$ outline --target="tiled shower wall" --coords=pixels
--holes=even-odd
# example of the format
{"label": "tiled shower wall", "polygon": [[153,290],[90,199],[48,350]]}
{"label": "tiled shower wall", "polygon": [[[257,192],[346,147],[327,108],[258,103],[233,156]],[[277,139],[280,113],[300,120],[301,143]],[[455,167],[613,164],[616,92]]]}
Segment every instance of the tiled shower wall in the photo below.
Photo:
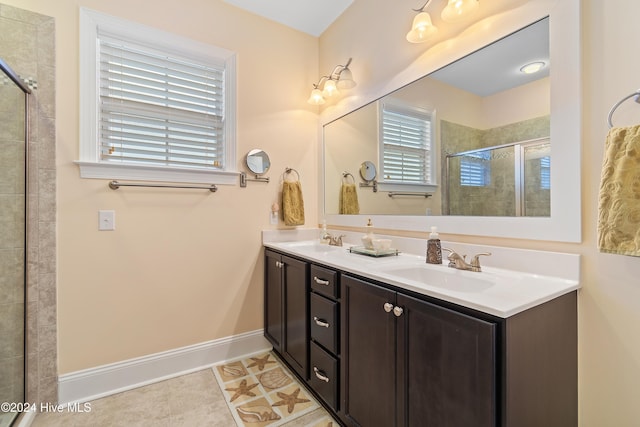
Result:
{"label": "tiled shower wall", "polygon": [[55,49],[54,18],[6,5],[0,3],[0,55],[19,76],[30,83],[33,89],[30,97],[29,156],[27,232],[27,340],[27,393],[26,398],[28,402],[57,402],[57,339],[56,308],[56,189],[55,144]]}

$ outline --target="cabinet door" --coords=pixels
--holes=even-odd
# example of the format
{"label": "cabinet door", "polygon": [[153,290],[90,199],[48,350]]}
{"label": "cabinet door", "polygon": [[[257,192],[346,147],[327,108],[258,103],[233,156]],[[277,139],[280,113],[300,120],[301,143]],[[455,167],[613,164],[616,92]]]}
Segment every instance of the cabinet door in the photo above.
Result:
{"label": "cabinet door", "polygon": [[475,318],[420,300],[398,294],[397,305],[403,309],[403,313],[398,319],[398,401],[399,409],[404,420],[401,424],[410,427],[426,426],[449,427],[494,427],[496,423],[496,324]]}
{"label": "cabinet door", "polygon": [[284,303],[284,343],[282,349],[282,355],[304,380],[308,379],[308,350],[309,346],[308,301],[308,263],[284,256],[282,260],[284,264]]}
{"label": "cabinet door", "polygon": [[393,312],[385,312],[385,304],[395,305],[395,292],[349,276],[343,276],[341,294],[342,384],[342,397],[345,421],[348,425],[368,427],[382,426],[387,427],[396,426],[395,382],[396,378],[396,334],[395,327],[396,321]]}
{"label": "cabinet door", "polygon": [[274,347],[277,352],[281,352],[283,341],[283,307],[282,303],[283,299],[282,270],[281,255],[266,249],[265,254],[265,295],[264,314],[265,336]]}

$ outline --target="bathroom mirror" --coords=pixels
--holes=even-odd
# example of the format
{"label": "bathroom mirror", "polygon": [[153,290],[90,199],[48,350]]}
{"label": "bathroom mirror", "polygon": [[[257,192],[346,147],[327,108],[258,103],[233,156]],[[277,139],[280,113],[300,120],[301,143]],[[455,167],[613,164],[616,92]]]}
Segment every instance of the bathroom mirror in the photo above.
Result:
{"label": "bathroom mirror", "polygon": [[248,169],[256,175],[260,175],[265,173],[269,170],[270,166],[270,160],[268,154],[264,151],[260,149],[252,149],[246,156],[245,162]]}
{"label": "bathroom mirror", "polygon": [[[534,40],[546,42],[551,54],[545,61],[553,66],[547,77],[520,84],[513,92],[525,92],[518,102],[534,111],[533,115],[512,115],[515,109],[505,102],[493,112],[481,105],[476,109],[494,117],[496,125],[484,126],[481,119],[472,115],[472,102],[460,102],[462,88],[455,95],[443,93],[440,100],[429,99],[423,95],[436,93],[435,86],[454,86],[445,71],[447,63],[439,67],[436,56],[431,56],[433,68],[422,70],[423,77],[412,79],[395,91],[383,93],[371,102],[340,117],[326,120],[324,127],[324,216],[331,225],[362,226],[365,216],[375,216],[375,223],[382,228],[422,231],[435,224],[442,232],[449,233],[564,241],[580,241],[580,136],[579,29],[578,0],[563,1],[553,6],[541,1],[533,0],[512,16],[507,12],[491,25],[497,37],[484,45],[494,45],[497,40],[510,40],[523,29],[542,27],[544,33],[533,36]],[[334,182],[341,176],[332,169],[349,170],[348,166],[336,162],[349,158],[351,152],[378,159],[378,142],[380,105],[388,98],[401,98],[407,93],[414,97],[407,102],[419,102],[419,107],[431,111],[436,118],[432,150],[437,150],[434,183],[437,188],[431,198],[389,199],[382,190],[377,196],[376,205],[367,203],[370,192],[359,192],[361,215],[336,215],[335,201],[338,185]],[[534,169],[541,175],[541,166],[545,166],[548,207],[536,211],[535,217],[519,218],[513,209],[499,213],[481,213],[459,209],[456,214],[447,216],[447,201],[442,190],[448,178],[443,168],[447,155],[468,151],[473,147],[455,144],[463,133],[476,133],[488,131],[482,148],[494,146],[502,151],[488,157],[516,156],[503,151],[502,145],[548,138],[546,156],[529,156],[536,165]],[[455,78],[467,82],[477,82],[479,66],[472,55],[464,55],[463,61],[456,61]],[[500,53],[486,63],[493,65],[515,55]],[[420,76],[418,67],[411,66],[405,74]],[[465,119],[447,117],[447,111],[454,111]],[[488,206],[494,202],[489,196],[483,195],[483,202]],[[384,171],[379,171],[378,183],[384,182]],[[382,200],[389,206],[394,208],[383,209]],[[525,52],[524,47],[516,48],[515,52]],[[467,62],[471,67],[456,67]],[[509,136],[498,134],[506,129]],[[498,103],[499,94],[492,103]]]}

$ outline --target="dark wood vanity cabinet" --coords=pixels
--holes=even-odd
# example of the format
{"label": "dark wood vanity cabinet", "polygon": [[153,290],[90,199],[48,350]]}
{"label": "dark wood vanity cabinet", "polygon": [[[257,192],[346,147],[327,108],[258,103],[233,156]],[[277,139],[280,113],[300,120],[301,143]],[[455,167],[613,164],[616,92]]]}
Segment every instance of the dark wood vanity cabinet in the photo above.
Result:
{"label": "dark wood vanity cabinet", "polygon": [[350,276],[342,276],[342,362],[343,366],[342,393],[344,421],[353,426],[460,426],[488,427],[496,425],[497,395],[496,383],[497,377],[496,346],[497,330],[496,323],[477,319],[391,290]]}
{"label": "dark wood vanity cabinet", "polygon": [[577,293],[573,291],[506,318],[501,318],[291,257],[266,248],[265,299],[265,334],[275,349],[344,425],[364,427],[577,427]]}
{"label": "dark wood vanity cabinet", "polygon": [[265,250],[265,304],[264,311],[265,337],[269,340],[276,350],[302,378],[308,379],[309,343],[309,332],[308,319],[309,305],[308,301],[309,283],[308,279],[309,263],[277,253],[270,250]]}

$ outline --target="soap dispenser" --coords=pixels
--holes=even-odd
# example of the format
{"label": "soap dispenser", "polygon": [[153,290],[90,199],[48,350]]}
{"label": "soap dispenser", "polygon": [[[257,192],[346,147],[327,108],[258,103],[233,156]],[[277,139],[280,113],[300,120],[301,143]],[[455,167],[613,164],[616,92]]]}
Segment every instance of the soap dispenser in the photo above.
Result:
{"label": "soap dispenser", "polygon": [[432,226],[428,241],[427,242],[427,247],[426,262],[432,264],[442,264],[442,256],[441,243],[437,231],[437,227]]}
{"label": "soap dispenser", "polygon": [[327,227],[326,220],[322,220],[322,227],[319,238],[319,243],[322,244],[329,244],[331,236],[327,231]]}
{"label": "soap dispenser", "polygon": [[368,222],[366,226],[367,228],[367,234],[364,235],[361,239],[362,242],[364,247],[371,250],[373,249],[373,242],[374,236],[372,231],[373,225],[371,219],[368,219]]}

